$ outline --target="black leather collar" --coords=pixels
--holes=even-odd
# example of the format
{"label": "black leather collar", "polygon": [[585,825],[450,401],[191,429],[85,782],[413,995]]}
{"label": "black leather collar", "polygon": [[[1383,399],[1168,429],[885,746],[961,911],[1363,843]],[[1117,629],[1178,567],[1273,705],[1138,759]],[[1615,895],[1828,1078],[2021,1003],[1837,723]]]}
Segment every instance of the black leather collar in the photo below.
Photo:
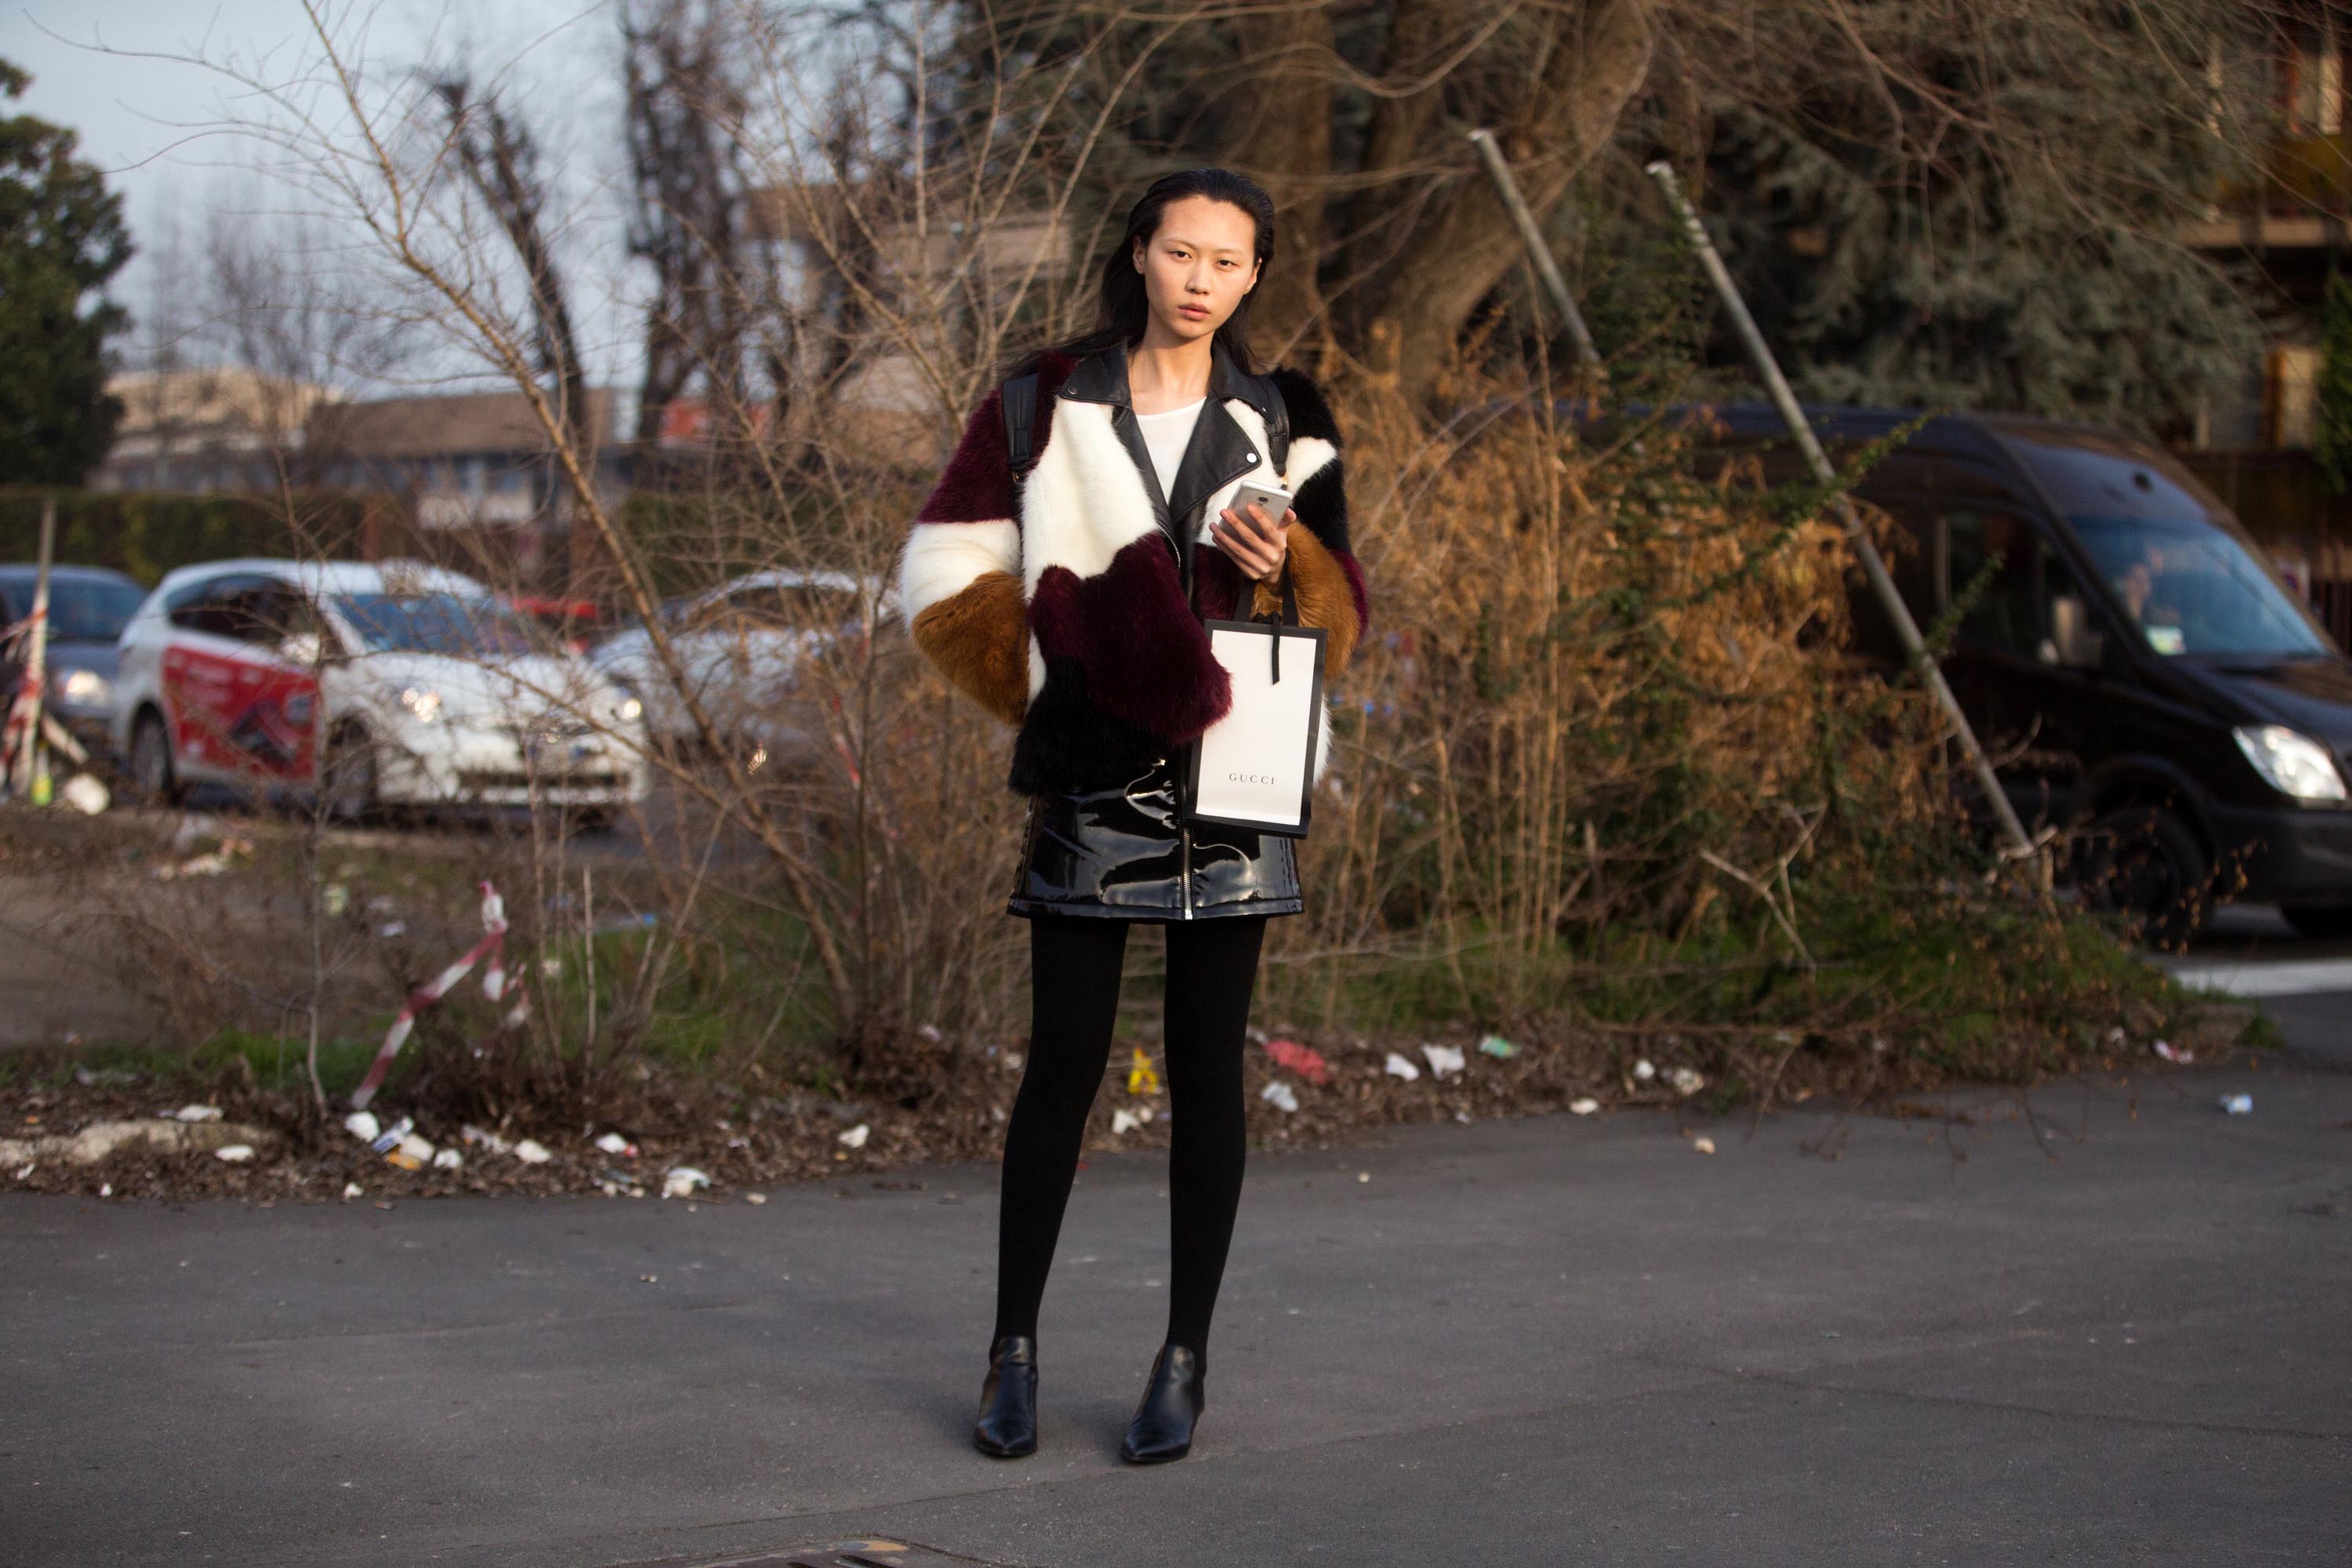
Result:
{"label": "black leather collar", "polygon": [[1236,398],[1252,405],[1264,420],[1270,417],[1268,391],[1261,379],[1241,371],[1221,344],[1213,344],[1208,398],[1174,478],[1172,497],[1161,492],[1156,470],[1133,415],[1126,347],[1118,345],[1078,362],[1056,393],[1057,397],[1110,405],[1114,428],[1139,474],[1157,521],[1176,551],[1181,577],[1189,592],[1198,511],[1207,498],[1232,479],[1255,471],[1271,472],[1270,458],[1232,416],[1224,402]]}
{"label": "black leather collar", "polygon": [[[1121,344],[1079,360],[1058,389],[1058,396],[1131,409],[1127,349]],[[1263,380],[1240,369],[1222,343],[1213,342],[1209,395],[1219,400],[1237,398],[1251,405],[1264,418],[1271,416],[1271,399]]]}

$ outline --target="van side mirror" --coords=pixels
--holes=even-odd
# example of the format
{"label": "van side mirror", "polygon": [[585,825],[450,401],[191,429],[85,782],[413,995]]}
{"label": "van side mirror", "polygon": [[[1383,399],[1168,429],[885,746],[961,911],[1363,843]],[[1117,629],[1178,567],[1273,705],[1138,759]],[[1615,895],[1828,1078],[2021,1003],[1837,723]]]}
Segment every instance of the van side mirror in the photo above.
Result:
{"label": "van side mirror", "polygon": [[2063,594],[2051,601],[2051,636],[2043,641],[2042,651],[2045,662],[2074,668],[2096,668],[2104,663],[2104,634],[2091,629],[2088,607],[2080,596]]}

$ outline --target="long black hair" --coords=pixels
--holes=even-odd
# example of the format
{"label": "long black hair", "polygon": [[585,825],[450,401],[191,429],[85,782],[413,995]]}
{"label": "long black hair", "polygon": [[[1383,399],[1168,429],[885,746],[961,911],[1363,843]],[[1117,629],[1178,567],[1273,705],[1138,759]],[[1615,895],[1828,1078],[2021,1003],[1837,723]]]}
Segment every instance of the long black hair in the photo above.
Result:
{"label": "long black hair", "polygon": [[[1254,220],[1257,284],[1262,285],[1275,244],[1275,209],[1270,195],[1248,177],[1222,168],[1202,167],[1168,174],[1154,181],[1130,210],[1123,236],[1105,258],[1099,284],[1097,321],[1091,330],[1050,350],[1079,359],[1118,346],[1131,347],[1143,338],[1150,316],[1146,280],[1133,265],[1132,255],[1139,241],[1148,247],[1159,229],[1166,208],[1176,201],[1198,195],[1238,206]],[[1242,296],[1230,318],[1215,330],[1214,338],[1240,370],[1254,374],[1258,368],[1247,341],[1248,314],[1254,290]],[[1024,355],[1015,374],[1035,367],[1041,354]]]}

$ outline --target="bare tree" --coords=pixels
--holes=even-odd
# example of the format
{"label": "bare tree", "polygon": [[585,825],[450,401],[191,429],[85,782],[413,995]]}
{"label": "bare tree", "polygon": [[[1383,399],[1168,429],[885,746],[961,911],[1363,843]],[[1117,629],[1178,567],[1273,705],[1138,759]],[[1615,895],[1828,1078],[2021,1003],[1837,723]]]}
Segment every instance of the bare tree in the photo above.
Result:
{"label": "bare tree", "polygon": [[746,352],[755,299],[751,284],[759,275],[747,246],[741,126],[746,110],[744,28],[741,14],[724,0],[649,0],[625,7],[621,17],[626,95],[626,128],[633,203],[629,253],[651,266],[655,288],[646,311],[637,437],[646,443],[658,433],[665,407],[698,380],[709,390],[713,408],[740,405],[747,387]]}

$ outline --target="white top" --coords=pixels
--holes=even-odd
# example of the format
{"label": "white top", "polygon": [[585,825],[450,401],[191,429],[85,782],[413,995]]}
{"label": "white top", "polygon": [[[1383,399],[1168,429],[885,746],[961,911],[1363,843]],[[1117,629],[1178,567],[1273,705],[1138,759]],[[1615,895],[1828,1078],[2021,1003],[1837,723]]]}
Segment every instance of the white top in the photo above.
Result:
{"label": "white top", "polygon": [[1136,418],[1153,463],[1163,498],[1172,499],[1172,483],[1205,401],[1205,396],[1183,406],[1156,414],[1136,414]]}

